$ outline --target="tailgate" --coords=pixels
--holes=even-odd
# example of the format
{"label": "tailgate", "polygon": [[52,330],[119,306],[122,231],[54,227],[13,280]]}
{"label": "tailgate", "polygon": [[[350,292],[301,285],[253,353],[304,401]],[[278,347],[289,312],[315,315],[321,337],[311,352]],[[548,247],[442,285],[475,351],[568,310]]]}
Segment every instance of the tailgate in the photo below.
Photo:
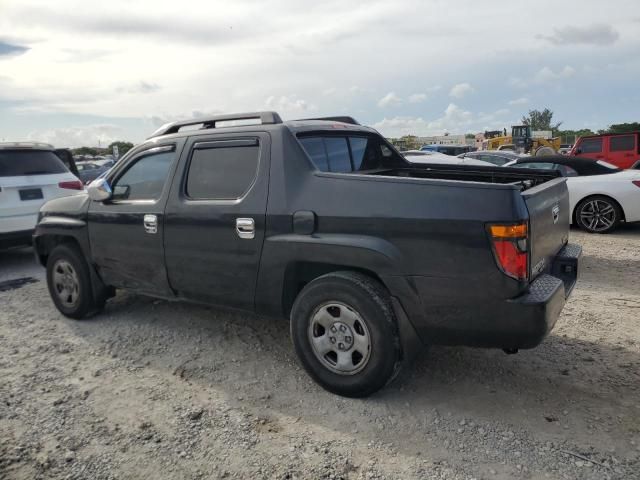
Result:
{"label": "tailgate", "polygon": [[555,256],[568,241],[570,218],[569,196],[565,178],[558,178],[544,183],[522,193],[529,213],[530,271],[530,279],[532,280],[541,273],[549,271]]}

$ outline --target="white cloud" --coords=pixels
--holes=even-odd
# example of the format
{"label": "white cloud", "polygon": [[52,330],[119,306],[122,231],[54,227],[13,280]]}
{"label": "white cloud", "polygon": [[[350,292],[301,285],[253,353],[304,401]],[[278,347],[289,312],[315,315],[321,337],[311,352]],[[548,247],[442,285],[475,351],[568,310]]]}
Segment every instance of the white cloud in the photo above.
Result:
{"label": "white cloud", "polygon": [[427,100],[428,96],[427,94],[423,93],[416,93],[411,95],[410,95],[408,99],[410,103],[421,103]]}
{"label": "white cloud", "polygon": [[429,135],[441,134],[447,131],[452,131],[458,133],[463,133],[472,128],[474,121],[472,113],[463,109],[452,103],[447,106],[441,117],[431,121],[426,120],[421,117],[399,116],[391,118],[386,118],[372,125],[384,135],[388,137],[395,137],[410,134],[418,135],[422,136]]}
{"label": "white cloud", "polygon": [[550,66],[545,66],[535,73],[531,79],[532,80],[527,80],[521,77],[513,77],[509,78],[508,83],[511,86],[518,88],[526,88],[532,85],[546,85],[556,83],[563,80],[571,78],[575,75],[576,71],[572,66],[567,65],[555,72]]}
{"label": "white cloud", "polygon": [[538,35],[535,37],[548,41],[554,45],[559,46],[565,46],[575,44],[605,46],[615,43],[619,38],[619,34],[611,25],[605,24],[597,23],[584,26],[577,26],[571,25],[560,28],[554,28],[554,33],[551,35]]}
{"label": "white cloud", "polygon": [[509,101],[508,104],[511,105],[525,105],[529,103],[529,99],[526,97],[519,97],[521,98],[514,99]]}
{"label": "white cloud", "polygon": [[399,96],[397,96],[395,92],[390,92],[387,94],[378,101],[377,105],[382,108],[391,107],[396,107],[402,105],[403,101]]}
{"label": "white cloud", "polygon": [[[334,0],[313,4],[292,0],[278,0],[274,2],[189,0],[189,9],[176,2],[114,0],[92,3],[89,9],[82,0],[0,0],[0,80],[0,130],[4,138],[23,137],[31,130],[43,131],[51,127],[101,123],[123,125],[130,140],[141,140],[144,134],[132,131],[132,122],[156,116],[171,117],[195,110],[248,111],[269,107],[299,118],[316,108],[319,115],[346,114],[371,119],[383,111],[388,117],[423,116],[427,125],[442,113],[422,113],[422,107],[435,104],[442,111],[450,101],[459,104],[473,97],[474,113],[493,111],[516,97],[543,98],[553,81],[571,89],[574,96],[547,96],[550,108],[562,100],[566,125],[579,127],[583,117],[597,117],[601,127],[633,118],[640,64],[630,52],[637,52],[640,30],[634,20],[637,0],[619,0],[618,8],[608,8],[605,21],[598,0],[539,0],[521,5],[511,2],[448,2],[443,15],[434,15],[434,3],[416,0],[338,2]],[[620,66],[595,84],[592,75],[567,75],[564,65]],[[592,93],[618,106],[603,110],[580,101]],[[512,22],[513,18],[531,18],[541,11],[554,11],[553,19],[541,26],[539,22]],[[519,76],[511,84],[525,88],[516,94],[500,92],[510,75]],[[388,110],[379,110],[377,103],[389,91],[398,97],[386,100]],[[458,23],[454,18],[488,18],[492,21]],[[475,86],[476,95],[454,84]],[[407,11],[420,21],[407,23]],[[437,92],[436,82],[445,86]]]}
{"label": "white cloud", "polygon": [[31,141],[36,141],[48,143],[58,147],[71,147],[90,146],[95,147],[100,146],[104,147],[108,146],[111,142],[125,138],[125,134],[124,129],[116,125],[104,124],[98,124],[74,127],[50,129],[41,131],[34,131],[28,134],[27,139]]}
{"label": "white cloud", "polygon": [[465,82],[464,83],[460,83],[453,86],[450,91],[449,95],[456,98],[462,98],[466,95],[475,91],[475,90],[469,83]]}
{"label": "white cloud", "polygon": [[316,106],[307,102],[306,100],[299,98],[295,95],[286,95],[282,96],[271,96],[266,99],[264,103],[265,110],[274,110],[286,117],[289,115],[294,115],[317,110]]}
{"label": "white cloud", "polygon": [[566,79],[572,77],[576,72],[574,68],[568,65],[559,70],[555,73],[550,67],[546,66],[539,70],[534,77],[534,82],[542,84],[543,83],[550,83],[555,82],[559,80]]}

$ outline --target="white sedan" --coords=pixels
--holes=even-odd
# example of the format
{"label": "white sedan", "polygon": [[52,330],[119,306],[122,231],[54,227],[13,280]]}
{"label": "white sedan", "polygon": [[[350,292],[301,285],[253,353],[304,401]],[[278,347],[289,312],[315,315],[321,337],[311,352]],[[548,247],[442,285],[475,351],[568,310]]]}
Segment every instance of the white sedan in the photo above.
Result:
{"label": "white sedan", "polygon": [[481,160],[459,156],[453,156],[433,151],[421,151],[411,150],[409,151],[401,152],[405,159],[412,163],[433,164],[446,164],[465,165],[488,166],[496,166],[492,163]]}
{"label": "white sedan", "polygon": [[555,169],[560,171],[562,176],[566,177],[570,200],[571,223],[591,233],[610,233],[622,222],[640,222],[640,170],[622,170],[603,161],[567,156],[548,156],[539,158],[533,157],[516,160],[504,165],[506,167],[546,169]]}
{"label": "white sedan", "polygon": [[83,193],[84,189],[82,182],[70,172],[57,155],[52,145],[35,143],[0,143],[0,248],[4,248],[31,244],[31,236],[35,227],[40,207],[50,199]]}

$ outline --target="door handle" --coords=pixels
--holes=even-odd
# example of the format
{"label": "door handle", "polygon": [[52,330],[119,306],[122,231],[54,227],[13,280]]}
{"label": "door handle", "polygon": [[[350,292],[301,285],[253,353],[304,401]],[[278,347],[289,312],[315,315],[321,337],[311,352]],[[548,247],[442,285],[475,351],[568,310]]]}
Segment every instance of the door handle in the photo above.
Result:
{"label": "door handle", "polygon": [[155,234],[157,233],[157,216],[152,214],[145,214],[143,220],[145,231],[146,233]]}
{"label": "door handle", "polygon": [[236,231],[238,235],[241,239],[253,239],[255,236],[255,224],[254,219],[250,218],[236,218]]}

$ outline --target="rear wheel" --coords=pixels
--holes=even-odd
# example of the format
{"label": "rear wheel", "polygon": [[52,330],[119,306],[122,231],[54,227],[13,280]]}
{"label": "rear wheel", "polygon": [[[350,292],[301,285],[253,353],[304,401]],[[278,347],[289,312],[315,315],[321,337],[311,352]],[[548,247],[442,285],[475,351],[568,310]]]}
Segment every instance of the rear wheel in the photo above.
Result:
{"label": "rear wheel", "polygon": [[89,269],[88,265],[77,249],[69,245],[59,245],[52,250],[47,261],[47,282],[50,295],[57,309],[65,316],[76,319],[82,319],[98,312],[103,308],[106,296],[95,299],[93,294]]}
{"label": "rear wheel", "polygon": [[309,283],[297,297],[291,312],[291,334],[296,352],[304,368],[315,381],[328,391],[348,397],[363,397],[371,394],[383,387],[395,377],[400,367],[400,345],[395,318],[388,293],[379,282],[363,274],[352,272],[335,272],[323,276]]}
{"label": "rear wheel", "polygon": [[576,209],[575,219],[578,226],[582,229],[592,233],[608,233],[614,230],[619,224],[622,219],[622,213],[618,203],[606,196],[595,196],[584,199],[580,202]]}

